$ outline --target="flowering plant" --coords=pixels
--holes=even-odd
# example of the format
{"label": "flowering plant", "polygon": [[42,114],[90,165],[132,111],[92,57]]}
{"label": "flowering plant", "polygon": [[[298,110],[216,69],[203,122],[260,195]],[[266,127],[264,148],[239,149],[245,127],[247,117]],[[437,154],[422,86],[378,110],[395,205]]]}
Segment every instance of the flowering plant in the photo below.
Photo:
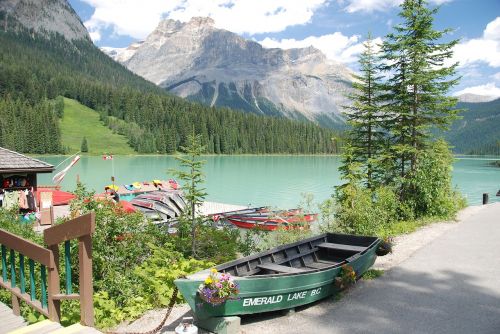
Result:
{"label": "flowering plant", "polygon": [[352,267],[352,266],[347,265],[343,265],[339,276],[335,278],[335,283],[338,288],[342,289],[346,288],[355,283],[356,283],[356,273]]}
{"label": "flowering plant", "polygon": [[224,273],[220,273],[215,269],[211,269],[209,276],[205,280],[199,287],[199,292],[200,298],[209,303],[213,305],[218,305],[223,303],[227,300],[239,293],[239,289],[238,284],[233,281],[230,274]]}

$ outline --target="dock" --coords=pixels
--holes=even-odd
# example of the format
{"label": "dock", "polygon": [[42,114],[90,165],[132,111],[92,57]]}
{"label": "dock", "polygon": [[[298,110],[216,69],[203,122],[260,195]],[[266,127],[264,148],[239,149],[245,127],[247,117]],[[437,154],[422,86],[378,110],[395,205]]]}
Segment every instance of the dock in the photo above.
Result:
{"label": "dock", "polygon": [[[226,212],[240,210],[249,208],[249,206],[232,204],[218,202],[204,201],[197,211],[199,215],[209,215]],[[70,214],[69,205],[62,206],[54,206],[54,219],[60,218],[64,218],[64,217],[68,218]]]}
{"label": "dock", "polygon": [[241,210],[251,208],[248,206],[231,204],[216,202],[205,201],[202,204],[198,209],[197,212],[201,215],[210,215],[227,212],[232,211]]}

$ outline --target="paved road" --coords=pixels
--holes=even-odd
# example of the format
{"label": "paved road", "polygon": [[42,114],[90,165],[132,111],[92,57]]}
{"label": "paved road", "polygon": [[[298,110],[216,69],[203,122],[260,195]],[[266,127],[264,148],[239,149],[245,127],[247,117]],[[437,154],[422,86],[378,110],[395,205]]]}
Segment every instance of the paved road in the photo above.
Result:
{"label": "paved road", "polygon": [[358,333],[483,333],[500,334],[500,202],[488,206],[418,251],[405,261],[376,280],[360,282],[340,301],[327,300],[301,310],[290,316],[271,315],[266,319],[243,318],[243,333],[250,333],[347,333],[351,334]]}

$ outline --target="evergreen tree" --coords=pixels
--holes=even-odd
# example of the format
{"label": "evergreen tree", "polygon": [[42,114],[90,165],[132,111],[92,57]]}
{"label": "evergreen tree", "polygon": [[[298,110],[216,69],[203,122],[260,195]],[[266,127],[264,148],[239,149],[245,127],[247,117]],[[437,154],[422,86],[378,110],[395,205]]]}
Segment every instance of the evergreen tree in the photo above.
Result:
{"label": "evergreen tree", "polygon": [[84,136],[82,140],[81,147],[80,151],[83,153],[87,153],[88,151],[88,145],[86,137]]}
{"label": "evergreen tree", "polygon": [[402,19],[402,23],[394,27],[395,32],[387,35],[382,47],[383,58],[386,64],[383,69],[390,74],[386,87],[387,114],[391,118],[386,123],[386,127],[392,136],[393,153],[397,157],[398,173],[404,179],[408,173],[415,171],[417,157],[429,145],[428,136],[430,128],[435,127],[446,128],[455,117],[458,110],[453,109],[457,99],[447,96],[448,90],[458,82],[458,78],[453,78],[457,65],[445,66],[445,61],[452,57],[452,49],[459,40],[454,40],[444,43],[438,41],[451,31],[447,29],[441,31],[435,30],[433,24],[434,16],[438,9],[429,9],[425,0],[405,0],[401,6],[401,11],[399,15]]}
{"label": "evergreen tree", "polygon": [[344,162],[348,163],[357,162],[360,166],[361,170],[366,174],[366,185],[369,189],[380,180],[383,173],[380,169],[379,161],[384,155],[385,137],[382,125],[384,121],[384,114],[381,110],[380,104],[381,96],[381,77],[373,42],[370,33],[364,45],[364,50],[359,57],[360,71],[361,75],[353,75],[355,80],[353,83],[354,92],[348,96],[352,104],[344,107],[348,110],[344,114],[351,128],[348,132],[348,139],[349,150],[344,151],[347,156],[344,157]]}
{"label": "evergreen tree", "polygon": [[58,118],[63,118],[64,112],[64,100],[62,96],[57,96],[54,102],[54,106],[56,114],[57,114]]}
{"label": "evergreen tree", "polygon": [[183,212],[183,218],[187,218],[190,222],[191,232],[191,249],[193,257],[197,257],[196,248],[196,233],[197,225],[203,221],[203,217],[196,215],[196,210],[202,203],[206,195],[205,189],[201,186],[204,181],[204,176],[202,172],[202,168],[206,161],[200,159],[201,154],[205,152],[205,148],[201,143],[201,135],[195,134],[194,132],[187,137],[187,146],[181,148],[184,153],[185,151],[186,156],[179,156],[175,158],[180,162],[180,166],[186,168],[188,171],[180,171],[174,170],[173,173],[184,182],[183,187],[184,195],[187,202],[187,211]]}

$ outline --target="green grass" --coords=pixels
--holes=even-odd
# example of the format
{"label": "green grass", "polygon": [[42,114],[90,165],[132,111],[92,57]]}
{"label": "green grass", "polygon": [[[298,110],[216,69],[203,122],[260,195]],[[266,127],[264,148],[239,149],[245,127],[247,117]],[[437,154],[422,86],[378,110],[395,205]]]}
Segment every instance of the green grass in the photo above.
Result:
{"label": "green grass", "polygon": [[370,280],[375,279],[383,275],[384,274],[384,270],[372,269],[368,269],[362,276],[362,278],[366,280]]}
{"label": "green grass", "polygon": [[81,104],[74,100],[65,98],[64,101],[65,106],[64,111],[64,116],[60,124],[61,126],[62,142],[63,146],[68,148],[68,153],[74,153],[80,150],[83,137],[86,137],[88,145],[88,154],[93,155],[98,155],[106,153],[125,155],[137,153],[129,146],[125,137],[114,133],[99,120],[99,114],[95,111]]}

